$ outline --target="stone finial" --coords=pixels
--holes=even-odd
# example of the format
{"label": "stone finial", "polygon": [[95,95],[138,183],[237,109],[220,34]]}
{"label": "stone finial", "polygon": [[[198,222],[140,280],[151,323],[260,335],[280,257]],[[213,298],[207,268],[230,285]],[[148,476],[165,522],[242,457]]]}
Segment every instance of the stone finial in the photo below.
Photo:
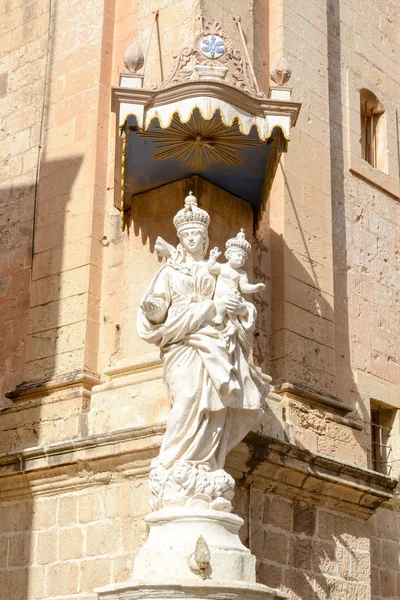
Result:
{"label": "stone finial", "polygon": [[143,67],[144,63],[144,55],[136,39],[127,47],[124,56],[124,64],[127,69],[130,73],[136,73]]}
{"label": "stone finial", "polygon": [[291,76],[291,69],[288,63],[284,57],[280,57],[273,62],[272,68],[270,72],[270,78],[279,86],[284,86],[289,80]]}

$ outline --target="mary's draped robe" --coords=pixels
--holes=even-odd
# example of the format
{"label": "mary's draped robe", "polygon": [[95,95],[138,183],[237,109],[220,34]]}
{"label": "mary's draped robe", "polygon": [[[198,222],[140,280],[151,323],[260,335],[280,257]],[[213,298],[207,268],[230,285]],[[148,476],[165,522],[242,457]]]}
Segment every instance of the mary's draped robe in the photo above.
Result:
{"label": "mary's draped robe", "polygon": [[207,465],[211,470],[222,469],[228,452],[241,441],[260,417],[263,401],[268,391],[268,386],[249,361],[250,345],[249,337],[254,329],[256,314],[255,307],[246,301],[247,313],[244,317],[233,316],[224,328],[216,328],[211,321],[215,314],[213,299],[216,279],[209,273],[205,261],[194,262],[190,269],[181,263],[170,260],[155,275],[142,301],[154,301],[159,307],[156,317],[150,321],[140,307],[138,315],[138,330],[141,338],[160,347],[164,363],[164,378],[171,403],[171,409],[159,457],[160,464],[168,469],[179,459],[198,465]]}

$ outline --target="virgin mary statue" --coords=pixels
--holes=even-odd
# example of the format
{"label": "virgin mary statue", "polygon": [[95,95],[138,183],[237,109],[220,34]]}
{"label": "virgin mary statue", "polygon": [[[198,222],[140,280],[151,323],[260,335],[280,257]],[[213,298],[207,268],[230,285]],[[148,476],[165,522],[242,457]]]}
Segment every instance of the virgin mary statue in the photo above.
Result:
{"label": "virgin mary statue", "polygon": [[205,258],[208,246],[208,229],[210,218],[207,212],[198,207],[195,196],[190,195],[186,198],[184,208],[175,215],[174,222],[180,243],[174,248],[159,237],[155,247],[159,255],[168,256],[166,263],[155,274],[142,300],[138,314],[138,331],[141,338],[160,347],[161,355],[164,361],[164,378],[171,405],[171,410],[157,463],[167,470],[177,463],[187,463],[206,472],[223,469],[227,453],[242,440],[261,415],[263,402],[269,386],[250,361],[251,337],[255,324],[256,310],[253,304],[233,295],[226,302],[227,314],[223,325],[216,326],[212,321],[216,314],[213,298],[216,278],[209,272]]}

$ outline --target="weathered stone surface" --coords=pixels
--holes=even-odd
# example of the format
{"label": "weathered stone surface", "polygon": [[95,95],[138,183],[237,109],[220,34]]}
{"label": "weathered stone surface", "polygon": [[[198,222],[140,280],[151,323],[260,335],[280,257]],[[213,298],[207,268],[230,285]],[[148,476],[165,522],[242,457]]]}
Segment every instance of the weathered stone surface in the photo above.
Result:
{"label": "weathered stone surface", "polygon": [[[267,90],[269,67],[278,55],[284,55],[292,67],[293,97],[304,104],[286,154],[281,158],[263,222],[254,243],[254,277],[270,279],[270,291],[256,304],[259,312],[254,357],[276,381],[298,383],[325,397],[334,396],[353,409],[348,422],[338,419],[344,413],[294,397],[269,412],[264,432],[274,440],[289,441],[300,450],[300,456],[269,443],[231,453],[230,468],[238,479],[236,506],[245,519],[241,540],[252,544],[257,555],[259,582],[288,590],[293,600],[377,600],[400,597],[398,501],[389,505],[390,486],[362,468],[362,478],[335,460],[370,468],[369,399],[400,408],[399,277],[400,205],[395,195],[398,164],[395,113],[400,92],[398,59],[398,7],[394,1],[364,0],[362,13],[354,0],[324,5],[309,1],[239,2],[206,0],[202,4],[203,18],[216,17],[240,45],[232,14],[239,14],[261,88]],[[114,208],[114,131],[109,101],[111,84],[117,84],[125,49],[136,36],[146,50],[156,9],[160,9],[160,36],[164,74],[172,66],[171,48],[190,42],[199,23],[197,3],[168,1],[106,3],[59,0],[53,8],[43,135],[39,140],[48,36],[48,2],[11,2],[1,7],[0,142],[0,395],[23,383],[51,381],[86,369],[107,380],[106,368],[145,352],[135,333],[135,307],[151,271],[159,266],[153,250],[156,225],[171,235],[167,222],[185,191],[183,182],[134,199],[131,213],[125,215],[125,231],[120,229],[120,214]],[[143,521],[148,499],[145,473],[158,450],[162,428],[141,439],[102,437],[140,425],[148,428],[165,420],[169,408],[159,372],[156,380],[127,385],[128,376],[110,376],[116,387],[89,395],[91,387],[83,383],[0,400],[2,406],[15,404],[0,415],[0,587],[5,597],[38,600],[58,597],[94,600],[95,586],[126,580],[132,568],[132,557],[147,535]],[[359,162],[359,86],[373,90],[385,106],[386,164],[384,171]],[[213,186],[200,181],[215,219],[212,244],[243,220],[252,231],[252,208]],[[161,81],[158,42],[154,29],[146,70],[145,86]],[[120,544],[102,537],[112,520],[120,532]],[[331,462],[305,459],[308,451],[330,455]],[[35,186],[39,142],[42,162],[37,193]],[[300,517],[299,505],[316,512],[308,521]],[[393,474],[398,475],[398,442],[395,438]],[[279,539],[277,556],[263,541]],[[89,433],[94,435],[89,449],[79,445]],[[52,445],[70,439],[75,441],[55,451]],[[367,525],[356,516],[374,513]]]}
{"label": "weathered stone surface", "polygon": [[293,509],[293,528],[295,532],[302,533],[308,536],[313,536],[316,528],[316,510],[314,506],[300,503],[295,503]]}

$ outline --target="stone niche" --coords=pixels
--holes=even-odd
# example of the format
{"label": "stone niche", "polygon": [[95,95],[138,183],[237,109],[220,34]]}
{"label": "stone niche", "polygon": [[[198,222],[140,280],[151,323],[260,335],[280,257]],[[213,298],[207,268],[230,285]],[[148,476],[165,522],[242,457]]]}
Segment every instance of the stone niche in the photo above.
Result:
{"label": "stone niche", "polygon": [[[209,231],[209,249],[217,246],[224,252],[226,239],[236,235],[242,226],[250,242],[254,242],[253,229],[253,210],[250,204],[198,176],[193,176],[133,197],[130,211],[124,215],[124,227],[112,247],[104,273],[105,288],[103,305],[102,336],[105,341],[114,335],[118,325],[118,346],[110,342],[104,346],[110,348],[109,353],[102,356],[102,373],[104,383],[93,388],[88,426],[90,434],[98,434],[131,427],[142,427],[165,421],[170,407],[162,379],[162,364],[156,349],[140,339],[136,331],[137,308],[148,284],[149,274],[154,274],[161,264],[155,252],[154,246],[157,236],[161,235],[167,242],[176,245],[177,239],[172,217],[182,208],[185,196],[191,191],[198,198],[199,204],[212,216]],[[251,258],[245,265],[250,276],[253,267]]]}

